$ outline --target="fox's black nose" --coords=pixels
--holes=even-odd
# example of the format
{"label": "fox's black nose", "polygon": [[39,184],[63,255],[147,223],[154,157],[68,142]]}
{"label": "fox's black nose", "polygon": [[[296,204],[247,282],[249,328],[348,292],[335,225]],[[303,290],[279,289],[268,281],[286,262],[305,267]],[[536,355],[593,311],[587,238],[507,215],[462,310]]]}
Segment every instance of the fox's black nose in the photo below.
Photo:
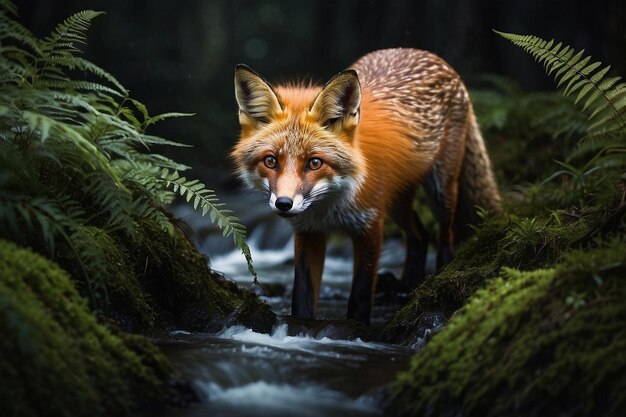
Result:
{"label": "fox's black nose", "polygon": [[275,202],[275,206],[280,210],[284,212],[285,212],[291,209],[293,205],[293,201],[291,198],[287,197],[278,197]]}

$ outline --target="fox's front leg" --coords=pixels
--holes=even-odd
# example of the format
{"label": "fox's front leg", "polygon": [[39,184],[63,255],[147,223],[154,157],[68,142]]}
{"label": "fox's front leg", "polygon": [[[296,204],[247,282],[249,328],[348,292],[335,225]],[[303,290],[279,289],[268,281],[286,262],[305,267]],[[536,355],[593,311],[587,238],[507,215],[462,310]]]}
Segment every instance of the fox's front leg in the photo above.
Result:
{"label": "fox's front leg", "polygon": [[354,273],[352,287],[348,304],[348,319],[355,319],[369,325],[371,309],[376,282],[378,262],[382,246],[383,232],[383,219],[376,221],[369,227],[365,233],[357,236],[353,236],[354,258]]}
{"label": "fox's front leg", "polygon": [[301,318],[314,318],[316,311],[324,263],[327,237],[323,234],[311,233],[295,233],[295,270],[294,283],[292,295],[292,315]]}

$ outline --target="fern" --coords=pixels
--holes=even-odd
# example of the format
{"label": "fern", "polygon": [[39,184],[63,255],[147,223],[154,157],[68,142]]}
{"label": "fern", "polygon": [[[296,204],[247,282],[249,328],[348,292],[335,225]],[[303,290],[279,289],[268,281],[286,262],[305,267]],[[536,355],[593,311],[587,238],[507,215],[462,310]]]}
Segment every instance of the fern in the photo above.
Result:
{"label": "fern", "polygon": [[107,259],[108,255],[106,249],[115,243],[109,241],[108,245],[102,243],[102,237],[98,236],[106,233],[96,227],[76,227],[72,234],[70,243],[72,250],[78,255],[77,260],[82,271],[90,276],[86,281],[87,289],[93,304],[106,307],[109,302],[109,294],[107,286],[107,282],[111,273]]}
{"label": "fern", "polygon": [[506,132],[506,136],[513,136],[522,138],[531,137],[547,136],[553,139],[578,137],[586,131],[587,125],[584,118],[574,106],[573,100],[556,93],[536,92],[526,92],[515,82],[505,77],[489,74],[479,77],[476,81],[476,87],[470,91],[474,107],[482,129],[500,132]]}
{"label": "fern", "polygon": [[232,215],[232,211],[224,208],[224,204],[220,202],[214,191],[207,189],[206,185],[195,179],[189,180],[183,176],[176,170],[165,168],[155,171],[156,166],[138,166],[128,163],[121,163],[119,166],[125,182],[134,183],[136,187],[158,196],[165,205],[173,200],[174,195],[167,192],[169,190],[183,198],[204,216],[208,215],[211,221],[219,227],[225,237],[232,236],[235,246],[240,249],[246,260],[249,272],[253,275],[253,283],[258,284],[257,275],[253,267],[250,250],[246,242],[246,228],[239,222],[238,218]]}
{"label": "fern", "polygon": [[[582,194],[582,197],[591,197],[595,199],[598,189],[615,177],[622,178],[626,172],[626,85],[619,76],[608,76],[611,67],[594,60],[582,50],[577,52],[571,47],[560,42],[555,44],[554,40],[547,41],[535,36],[495,32],[523,49],[543,65],[548,75],[553,75],[558,87],[564,87],[563,94],[573,98],[575,103],[588,115],[587,133],[570,154],[566,162],[557,162],[563,168],[547,179],[554,179],[564,175],[573,178],[574,190]],[[605,195],[612,195],[612,191],[606,191]]]}
{"label": "fern", "polygon": [[172,188],[174,192],[185,198],[187,202],[191,202],[195,210],[200,209],[203,216],[208,213],[212,222],[217,224],[222,231],[224,236],[228,236],[232,235],[235,245],[240,248],[247,262],[249,272],[254,276],[254,284],[258,285],[257,275],[253,268],[251,254],[249,249],[245,243],[246,231],[245,227],[241,225],[236,217],[231,215],[232,211],[227,209],[221,209],[224,203],[220,203],[213,191],[206,189],[205,185],[197,180],[188,180],[184,177],[179,176],[177,171],[170,172],[164,168],[157,183],[163,183],[165,187]]}
{"label": "fern", "polygon": [[90,10],[86,10],[74,14],[61,23],[52,31],[51,35],[45,38],[41,43],[43,52],[46,59],[43,64],[54,64],[53,57],[65,57],[73,61],[73,54],[82,52],[77,45],[86,44],[87,39],[86,32],[89,28],[92,20],[103,13]]}
{"label": "fern", "polygon": [[154,146],[187,146],[146,132],[153,124],[170,118],[190,116],[184,113],[166,113],[153,116],[142,103],[128,96],[128,92],[114,76],[77,54],[86,41],[86,32],[94,18],[103,13],[88,10],[73,15],[57,26],[47,38],[39,39],[15,20],[16,10],[11,2],[0,0],[0,235],[29,245],[68,265],[68,269],[82,279],[93,304],[102,309],[106,307],[112,267],[110,257],[115,241],[143,242],[141,225],[148,221],[159,225],[165,233],[174,233],[173,225],[163,208],[178,196],[185,199],[217,225],[226,236],[231,236],[245,257],[256,284],[257,279],[245,238],[246,230],[205,185],[180,175],[188,167],[150,149]]}
{"label": "fern", "polygon": [[598,61],[590,63],[593,59],[588,55],[584,57],[584,50],[576,52],[573,48],[560,42],[556,44],[554,40],[547,41],[538,37],[530,35],[519,35],[495,31],[496,33],[520,47],[533,56],[537,61],[543,65],[549,75],[553,74],[558,86],[565,85],[564,94],[568,96],[575,96],[575,103],[583,103],[582,110],[594,109],[590,112],[590,131],[615,128],[614,122],[620,130],[626,128],[625,111],[626,113],[626,83],[621,82],[621,76],[605,77],[610,70],[610,66],[602,67],[602,63]]}

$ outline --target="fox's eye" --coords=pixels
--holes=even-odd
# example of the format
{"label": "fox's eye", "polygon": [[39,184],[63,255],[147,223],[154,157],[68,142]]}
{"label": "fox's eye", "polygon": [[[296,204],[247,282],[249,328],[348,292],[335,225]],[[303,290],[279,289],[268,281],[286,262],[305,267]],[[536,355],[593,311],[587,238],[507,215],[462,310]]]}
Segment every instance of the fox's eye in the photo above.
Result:
{"label": "fox's eye", "polygon": [[311,158],[308,162],[308,168],[311,170],[315,170],[319,169],[322,165],[323,163],[321,159],[319,158]]}
{"label": "fox's eye", "polygon": [[332,118],[325,120],[322,124],[323,126],[327,128],[330,127],[336,123],[339,119],[339,117],[335,117],[337,118]]}
{"label": "fox's eye", "polygon": [[277,161],[275,157],[273,156],[268,156],[263,159],[265,166],[271,169],[275,168],[277,164]]}

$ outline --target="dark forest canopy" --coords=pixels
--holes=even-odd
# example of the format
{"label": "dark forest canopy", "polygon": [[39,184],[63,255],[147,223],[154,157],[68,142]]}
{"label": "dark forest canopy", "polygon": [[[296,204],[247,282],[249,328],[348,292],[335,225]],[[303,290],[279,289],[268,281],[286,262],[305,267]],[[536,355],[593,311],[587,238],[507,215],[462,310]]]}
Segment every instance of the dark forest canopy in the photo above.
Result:
{"label": "dark forest canopy", "polygon": [[194,145],[199,152],[183,152],[177,157],[195,167],[214,166],[230,167],[225,155],[238,134],[232,83],[233,69],[238,62],[245,62],[271,81],[308,78],[322,82],[367,52],[379,48],[403,46],[430,50],[441,56],[456,68],[470,86],[476,74],[499,73],[518,81],[525,89],[552,89],[551,80],[546,77],[541,67],[493,33],[492,29],[564,40],[577,49],[585,49],[603,62],[611,63],[618,74],[626,74],[626,28],[626,4],[619,0],[604,0],[592,3],[562,0],[517,2],[492,0],[473,1],[457,0],[339,1],[300,1],[284,0],[262,1],[198,0],[179,2],[154,0],[148,1],[114,2],[102,0],[22,0],[18,2],[24,24],[40,36],[47,35],[57,22],[74,12],[88,8],[105,11],[107,16],[97,20],[89,34],[86,57],[115,74],[131,93],[156,112],[179,111],[198,113],[194,118],[162,124],[155,133]]}

